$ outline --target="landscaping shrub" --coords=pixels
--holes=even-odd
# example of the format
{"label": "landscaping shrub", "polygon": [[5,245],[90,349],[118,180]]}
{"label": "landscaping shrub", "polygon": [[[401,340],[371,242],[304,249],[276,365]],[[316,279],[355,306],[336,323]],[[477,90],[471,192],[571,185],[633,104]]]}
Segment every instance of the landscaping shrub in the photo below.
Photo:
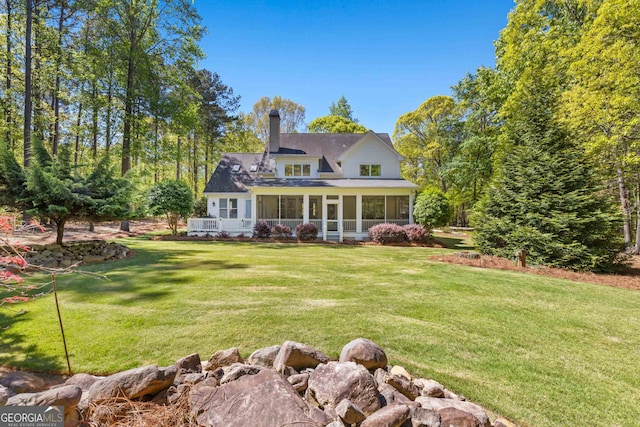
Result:
{"label": "landscaping shrub", "polygon": [[215,237],[218,239],[227,239],[231,238],[230,234],[228,232],[224,231],[219,231],[221,232],[217,233]]}
{"label": "landscaping shrub", "polygon": [[318,229],[316,225],[311,223],[307,223],[303,224],[300,224],[295,228],[297,239],[301,241],[312,241],[317,239],[318,235]]}
{"label": "landscaping shrub", "polygon": [[253,233],[252,237],[255,238],[259,238],[266,239],[271,237],[271,229],[266,221],[262,220],[258,220],[260,221],[257,221],[253,228]]}
{"label": "landscaping shrub", "polygon": [[431,229],[435,227],[446,225],[451,217],[452,213],[451,205],[446,195],[441,190],[433,188],[428,188],[419,194],[414,205],[414,219],[416,223],[423,225],[426,229]]}
{"label": "landscaping shrub", "polygon": [[421,225],[417,224],[408,224],[403,227],[403,229],[409,242],[416,243],[427,243],[429,239],[430,235],[429,231]]}
{"label": "landscaping shrub", "polygon": [[291,238],[292,234],[291,228],[288,226],[281,224],[276,224],[271,230],[272,237],[282,239],[286,239]]}
{"label": "landscaping shrub", "polygon": [[207,217],[208,215],[207,208],[208,200],[206,197],[202,197],[194,201],[193,214],[196,217],[200,218]]}
{"label": "landscaping shrub", "polygon": [[371,241],[382,244],[399,243],[407,241],[407,236],[402,226],[391,223],[384,223],[373,226],[369,230],[369,237]]}

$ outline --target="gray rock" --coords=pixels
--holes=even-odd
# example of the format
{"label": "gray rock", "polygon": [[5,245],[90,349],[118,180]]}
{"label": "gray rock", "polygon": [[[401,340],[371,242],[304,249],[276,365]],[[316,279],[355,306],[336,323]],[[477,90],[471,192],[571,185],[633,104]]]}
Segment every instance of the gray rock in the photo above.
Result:
{"label": "gray rock", "polygon": [[259,349],[255,351],[248,357],[247,362],[249,364],[262,366],[270,368],[273,367],[274,362],[277,355],[281,347],[278,345]]}
{"label": "gray rock", "polygon": [[308,381],[310,374],[308,373],[303,373],[299,374],[293,375],[287,377],[288,382],[292,385],[295,390],[300,393],[304,393],[308,386]]}
{"label": "gray rock", "polygon": [[394,387],[399,392],[406,397],[411,400],[415,400],[420,394],[419,388],[409,380],[403,376],[393,374],[385,376],[385,382],[390,385]]}
{"label": "gray rock", "polygon": [[365,367],[352,362],[341,363],[337,362],[331,362],[318,366],[310,376],[306,393],[307,401],[312,404],[325,408],[329,406],[335,408],[343,399],[347,399],[362,409],[363,413],[368,416],[380,408],[379,394],[373,377]]}
{"label": "gray rock", "polygon": [[482,427],[484,426],[475,416],[468,412],[455,408],[451,407],[447,407],[442,409],[438,411],[440,415],[441,419],[441,425],[449,427]]}
{"label": "gray rock", "polygon": [[430,410],[420,407],[411,408],[411,419],[412,427],[441,427],[441,418],[439,413],[435,411]]}
{"label": "gray rock", "polygon": [[477,405],[470,402],[461,401],[456,399],[443,398],[423,397],[422,396],[415,399],[423,408],[440,412],[442,418],[442,414],[441,410],[445,408],[454,408],[471,414],[480,421],[479,425],[483,427],[491,427],[490,419],[484,409]]}
{"label": "gray rock", "polygon": [[82,394],[81,388],[75,385],[64,386],[37,393],[24,393],[18,394],[8,399],[7,406],[64,406],[65,414],[74,411],[81,398]]}
{"label": "gray rock", "polygon": [[218,387],[211,387],[206,380],[194,386],[189,395],[189,402],[192,412],[197,418],[199,425],[204,426],[242,427],[249,426],[289,426],[306,427],[319,425],[306,415],[307,406],[296,392],[283,376],[272,370],[266,369],[255,375],[245,376],[237,380]]}
{"label": "gray rock", "polygon": [[7,372],[0,372],[0,385],[5,386],[13,392],[16,393],[33,393],[43,391],[46,387],[44,380],[36,375],[27,372],[17,371],[9,371]]}
{"label": "gray rock", "polygon": [[378,368],[383,368],[387,366],[387,358],[385,353],[381,347],[372,341],[364,338],[358,338],[345,345],[341,351],[339,361],[344,362],[351,361],[362,365],[369,370],[374,370]]}
{"label": "gray rock", "polygon": [[189,373],[181,377],[181,384],[193,385],[198,383],[202,381],[208,377],[207,373],[199,373],[195,372],[197,373]]}
{"label": "gray rock", "polygon": [[321,363],[327,363],[329,360],[327,356],[322,352],[304,344],[290,341],[286,341],[281,347],[274,362],[274,369],[279,372],[284,373],[286,367],[291,367],[296,370],[299,371],[306,368],[314,368]]}
{"label": "gray rock", "polygon": [[234,363],[231,367],[227,368],[223,376],[220,380],[220,384],[225,384],[229,382],[234,381],[243,376],[248,375],[255,375],[265,368],[259,366],[255,366],[238,363]]}
{"label": "gray rock", "polygon": [[410,417],[410,410],[408,406],[401,404],[392,404],[377,411],[370,416],[361,423],[360,427],[399,427]]}
{"label": "gray rock", "polygon": [[182,371],[186,373],[194,373],[201,372],[202,369],[200,357],[198,353],[194,353],[180,359],[176,362],[176,366],[179,372]]}
{"label": "gray rock", "polygon": [[393,365],[389,371],[389,373],[402,376],[410,380],[414,379],[413,378],[409,372],[403,367],[399,365],[395,365],[394,367]]}
{"label": "gray rock", "polygon": [[343,399],[337,406],[335,409],[337,414],[345,423],[350,425],[360,423],[365,419],[365,415],[359,407],[355,405],[348,399]]}
{"label": "gray rock", "polygon": [[432,380],[421,379],[417,379],[413,381],[421,390],[421,395],[427,397],[433,397],[440,398],[445,397],[445,389],[443,385],[436,381]]}
{"label": "gray rock", "polygon": [[331,423],[332,419],[322,410],[316,407],[310,406],[308,409],[308,417],[316,423],[322,426],[326,426],[327,424]]}
{"label": "gray rock", "polygon": [[95,383],[104,378],[84,373],[79,373],[74,375],[65,381],[64,385],[75,385],[81,388],[83,392],[87,392],[91,387]]}
{"label": "gray rock", "polygon": [[394,387],[386,383],[384,383],[378,387],[380,395],[381,406],[386,406],[390,405],[394,403],[401,403],[407,405],[413,403],[411,400],[402,394]]}
{"label": "gray rock", "polygon": [[150,365],[121,372],[107,377],[95,383],[88,391],[87,396],[90,401],[99,402],[115,397],[125,397],[130,399],[134,399],[147,395],[153,395],[167,388],[173,383],[177,370],[174,365],[164,368],[160,368],[155,365]]}
{"label": "gray rock", "polygon": [[83,258],[83,264],[95,263],[104,261],[105,259],[103,256],[99,255],[85,255]]}
{"label": "gray rock", "polygon": [[220,350],[213,354],[209,360],[209,364],[207,369],[212,371],[220,367],[230,366],[235,363],[244,363],[244,361],[236,347],[231,348],[226,350]]}
{"label": "gray rock", "polygon": [[345,425],[342,421],[338,420],[334,420],[334,421],[326,425],[326,427],[345,427]]}
{"label": "gray rock", "polygon": [[0,406],[4,406],[6,403],[9,397],[9,390],[5,387],[1,385],[0,386]]}

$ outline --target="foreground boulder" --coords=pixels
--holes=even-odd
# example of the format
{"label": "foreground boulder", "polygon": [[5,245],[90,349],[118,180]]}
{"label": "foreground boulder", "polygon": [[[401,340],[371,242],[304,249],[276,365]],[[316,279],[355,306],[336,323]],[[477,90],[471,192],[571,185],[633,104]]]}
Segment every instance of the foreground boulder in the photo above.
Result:
{"label": "foreground boulder", "polygon": [[379,410],[362,422],[361,427],[399,427],[409,418],[410,412],[409,407],[403,404],[394,404],[385,407]]}
{"label": "foreground boulder", "polygon": [[64,406],[64,426],[76,426],[78,423],[78,415],[76,411],[76,407],[80,401],[82,394],[82,389],[75,385],[66,385],[61,387],[53,388],[49,390],[37,393],[24,393],[18,394],[8,399],[7,406]]}
{"label": "foreground boulder", "polygon": [[339,361],[342,362],[346,362],[351,361],[362,365],[369,370],[374,370],[378,368],[385,368],[387,365],[387,358],[383,349],[378,345],[372,341],[364,338],[358,338],[345,345],[341,351]]}
{"label": "foreground boulder", "polygon": [[191,391],[189,395],[189,402],[192,412],[197,418],[198,424],[202,426],[226,426],[230,427],[259,426],[318,426],[305,412],[308,408],[302,399],[288,382],[279,374],[272,370],[264,370],[255,375],[244,376],[233,382],[220,386],[214,386],[206,381],[197,384]]}
{"label": "foreground boulder", "polygon": [[273,365],[274,369],[281,373],[285,372],[287,367],[293,368],[294,370],[299,371],[306,368],[314,368],[321,363],[327,363],[329,360],[327,356],[322,352],[304,344],[290,341],[286,341],[279,350]]}
{"label": "foreground boulder", "polygon": [[9,392],[7,388],[1,385],[0,386],[0,406],[1,406],[5,405],[9,397]]}
{"label": "foreground boulder", "polygon": [[323,408],[330,407],[335,409],[343,399],[347,399],[362,410],[364,414],[368,416],[380,408],[379,394],[373,376],[364,366],[351,362],[340,363],[336,362],[329,362],[318,366],[309,377],[306,397],[309,402]]}
{"label": "foreground boulder", "polygon": [[255,351],[251,354],[247,360],[247,364],[263,366],[269,368],[273,367],[276,358],[281,348],[278,344],[270,347],[262,348]]}
{"label": "foreground boulder", "polygon": [[4,372],[0,372],[0,384],[10,390],[10,393],[33,393],[45,390],[46,385],[44,380],[36,375],[28,372],[16,371],[8,371]]}
{"label": "foreground boulder", "polygon": [[478,426],[486,427],[490,427],[491,425],[488,415],[484,409],[478,405],[468,402],[454,399],[425,397],[416,397],[416,402],[420,403],[421,407],[437,411],[440,413],[441,417],[444,417],[442,410],[448,408],[453,408],[473,415],[479,422]]}
{"label": "foreground boulder", "polygon": [[109,376],[93,384],[89,390],[87,396],[90,401],[97,402],[116,397],[124,397],[130,399],[135,399],[147,395],[153,395],[169,387],[174,380],[177,370],[175,365],[165,368],[160,368],[156,365],[151,365],[122,372]]}

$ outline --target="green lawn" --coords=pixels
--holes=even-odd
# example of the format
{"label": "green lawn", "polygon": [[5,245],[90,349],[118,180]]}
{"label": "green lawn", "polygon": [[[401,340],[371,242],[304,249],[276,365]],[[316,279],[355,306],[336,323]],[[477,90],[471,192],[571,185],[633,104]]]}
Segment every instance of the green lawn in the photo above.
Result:
{"label": "green lawn", "polygon": [[[151,363],[168,364],[194,351],[207,359],[214,351],[237,345],[245,356],[255,349],[292,340],[308,343],[337,358],[343,345],[357,337],[368,337],[384,347],[391,363],[404,365],[410,372],[443,382],[447,387],[524,426],[637,426],[640,414],[640,292],[504,271],[483,270],[428,261],[428,256],[439,251],[429,248],[201,242],[167,242],[132,239],[126,243],[138,253],[134,258],[92,266],[89,270],[106,274],[108,281],[86,276],[65,277],[59,280],[60,297],[73,370],[106,373]],[[66,370],[52,296],[21,306],[27,313],[17,316],[6,307],[0,309],[1,337],[0,364],[38,370]]]}

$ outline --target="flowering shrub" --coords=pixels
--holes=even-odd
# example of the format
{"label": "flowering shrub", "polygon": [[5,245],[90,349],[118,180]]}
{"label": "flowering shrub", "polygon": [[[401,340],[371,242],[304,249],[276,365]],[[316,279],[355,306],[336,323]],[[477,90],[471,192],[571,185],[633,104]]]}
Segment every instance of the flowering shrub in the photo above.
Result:
{"label": "flowering shrub", "polygon": [[291,238],[292,234],[291,228],[285,225],[281,224],[277,224],[271,229],[271,233],[274,238],[286,239]]}
{"label": "flowering shrub", "polygon": [[318,235],[318,229],[316,225],[311,223],[306,223],[304,224],[299,224],[295,230],[297,239],[301,241],[312,241],[317,239]]}
{"label": "flowering shrub", "polygon": [[[23,278],[21,275],[28,265],[25,256],[29,249],[27,246],[17,243],[11,242],[8,237],[13,233],[14,229],[12,218],[9,216],[0,216],[0,305],[6,303],[11,304],[30,300],[28,291],[35,289],[35,286],[27,286],[23,285]],[[28,227],[43,229],[37,222],[32,221]]]}
{"label": "flowering shrub", "polygon": [[407,241],[407,236],[403,228],[397,224],[389,223],[384,223],[373,226],[369,230],[369,237],[371,241],[382,244],[399,243]]}
{"label": "flowering shrub", "polygon": [[402,227],[406,235],[409,242],[416,243],[427,243],[429,239],[430,235],[429,231],[421,225],[417,224],[409,224]]}
{"label": "flowering shrub", "polygon": [[218,239],[228,239],[231,237],[229,233],[225,231],[220,231],[214,236]]}
{"label": "flowering shrub", "polygon": [[253,233],[252,237],[255,238],[260,238],[264,239],[272,237],[271,236],[271,229],[266,221],[262,220],[258,220],[260,221],[257,221],[253,228]]}

